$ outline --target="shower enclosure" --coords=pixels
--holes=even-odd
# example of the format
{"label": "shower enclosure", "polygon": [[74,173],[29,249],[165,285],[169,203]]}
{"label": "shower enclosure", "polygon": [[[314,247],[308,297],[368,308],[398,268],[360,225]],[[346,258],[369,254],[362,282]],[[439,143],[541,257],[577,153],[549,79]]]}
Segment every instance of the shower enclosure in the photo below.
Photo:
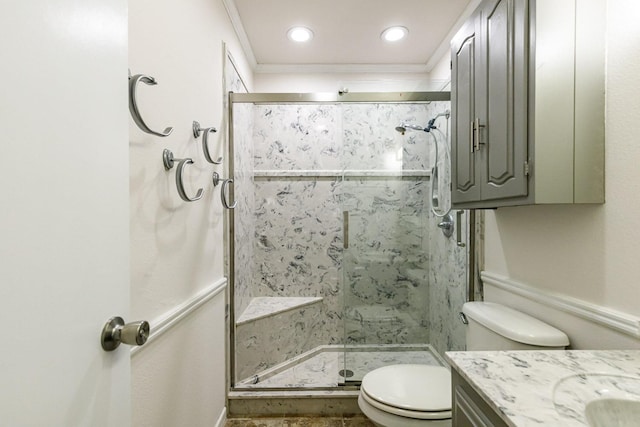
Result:
{"label": "shower enclosure", "polygon": [[[438,226],[443,220],[432,212],[432,171],[435,164],[440,166],[436,201],[440,210],[449,205],[448,176],[449,92],[425,92],[421,93],[319,94],[229,94],[230,175],[234,180],[231,197],[239,203],[229,217],[229,257],[231,341],[231,382],[234,389],[329,388],[357,384],[370,369],[394,363],[440,364],[443,351],[464,349],[463,328],[457,316],[466,297],[468,246],[452,237],[445,237]],[[434,118],[431,130],[399,133],[396,129],[402,122],[425,126]],[[467,220],[454,224],[467,234]]]}

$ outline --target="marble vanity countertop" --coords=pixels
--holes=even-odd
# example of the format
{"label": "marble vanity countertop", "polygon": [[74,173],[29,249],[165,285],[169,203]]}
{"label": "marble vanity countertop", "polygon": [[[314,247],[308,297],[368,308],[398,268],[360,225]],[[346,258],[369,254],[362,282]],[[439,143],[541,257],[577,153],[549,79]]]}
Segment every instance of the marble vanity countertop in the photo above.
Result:
{"label": "marble vanity countertop", "polygon": [[618,350],[604,351],[569,350],[567,351],[489,351],[447,352],[446,357],[451,366],[467,381],[507,424],[514,427],[545,426],[560,426],[564,427],[587,426],[583,413],[585,399],[595,399],[595,395],[590,396],[582,385],[592,382],[604,383],[599,389],[607,389],[614,393],[624,393],[617,389],[619,379],[632,379],[640,377],[640,350]]}

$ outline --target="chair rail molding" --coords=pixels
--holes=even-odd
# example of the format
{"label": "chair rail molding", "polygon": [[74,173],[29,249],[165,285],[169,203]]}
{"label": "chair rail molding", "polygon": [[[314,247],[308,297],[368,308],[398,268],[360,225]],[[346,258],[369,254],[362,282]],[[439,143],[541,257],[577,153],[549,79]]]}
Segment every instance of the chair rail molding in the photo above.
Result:
{"label": "chair rail molding", "polygon": [[219,294],[225,291],[228,282],[225,276],[208,287],[197,293],[187,300],[150,322],[150,334],[148,339],[144,346],[133,347],[130,351],[132,357],[147,348],[149,344],[161,336],[203,305]]}
{"label": "chair rail molding", "polygon": [[603,306],[595,304],[561,294],[546,290],[542,290],[501,275],[486,271],[481,271],[481,278],[484,283],[527,298],[536,302],[593,322],[640,339],[640,317],[635,316]]}

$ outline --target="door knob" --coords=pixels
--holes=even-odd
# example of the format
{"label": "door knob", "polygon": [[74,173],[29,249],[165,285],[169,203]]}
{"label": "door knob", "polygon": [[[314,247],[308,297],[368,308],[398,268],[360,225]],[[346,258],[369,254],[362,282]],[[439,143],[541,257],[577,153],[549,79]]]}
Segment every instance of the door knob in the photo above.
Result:
{"label": "door knob", "polygon": [[140,346],[146,342],[149,336],[150,328],[148,321],[138,321],[125,324],[123,318],[115,316],[109,319],[102,330],[101,339],[101,346],[106,351],[113,351],[122,343]]}

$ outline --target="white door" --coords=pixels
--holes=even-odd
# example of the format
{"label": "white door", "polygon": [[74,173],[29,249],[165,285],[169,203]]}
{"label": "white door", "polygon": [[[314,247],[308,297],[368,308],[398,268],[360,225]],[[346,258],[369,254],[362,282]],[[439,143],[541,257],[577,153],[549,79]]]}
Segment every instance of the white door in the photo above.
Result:
{"label": "white door", "polygon": [[128,319],[129,302],[128,119],[127,90],[127,6],[125,0],[43,0],[11,1],[3,1],[0,22],[0,322],[0,426],[130,426],[129,352],[125,345],[110,353],[102,351],[99,338],[104,323],[115,314]]}

